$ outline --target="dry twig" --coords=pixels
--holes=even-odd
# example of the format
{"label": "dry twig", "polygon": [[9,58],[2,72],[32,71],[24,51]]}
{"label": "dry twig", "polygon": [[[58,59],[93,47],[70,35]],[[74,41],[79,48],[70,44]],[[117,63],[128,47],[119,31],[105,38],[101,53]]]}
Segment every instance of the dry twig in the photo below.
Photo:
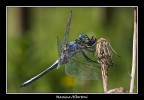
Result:
{"label": "dry twig", "polygon": [[112,49],[109,43],[106,39],[102,38],[101,38],[97,41],[96,50],[96,55],[98,58],[98,62],[99,62],[101,66],[101,70],[102,74],[103,84],[104,92],[106,93],[108,90],[108,82],[107,69],[109,64],[112,64]]}
{"label": "dry twig", "polygon": [[101,68],[103,83],[104,93],[122,93],[124,92],[124,88],[122,87],[109,90],[108,89],[108,79],[107,70],[109,65],[113,65],[112,58],[112,52],[116,53],[118,56],[119,56],[114,50],[110,44],[106,39],[102,38],[101,38],[97,41],[96,50],[96,56],[98,57],[98,61],[101,66]]}
{"label": "dry twig", "polygon": [[136,56],[137,48],[137,21],[136,20],[137,16],[137,12],[135,8],[134,11],[134,28],[133,41],[133,51],[132,64],[131,78],[130,85],[130,91],[128,92],[133,93],[134,89],[134,82],[135,78],[136,66],[137,63],[136,58],[137,54]]}

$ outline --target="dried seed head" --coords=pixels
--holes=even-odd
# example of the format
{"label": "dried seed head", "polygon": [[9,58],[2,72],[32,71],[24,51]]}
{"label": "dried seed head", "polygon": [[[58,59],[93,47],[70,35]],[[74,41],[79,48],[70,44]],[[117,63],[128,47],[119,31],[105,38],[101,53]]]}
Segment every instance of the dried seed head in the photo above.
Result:
{"label": "dried seed head", "polygon": [[100,64],[104,64],[108,66],[108,65],[112,65],[113,64],[112,59],[112,52],[113,50],[110,44],[106,39],[102,38],[101,38],[97,41],[96,50],[96,55],[98,59],[98,61]]}

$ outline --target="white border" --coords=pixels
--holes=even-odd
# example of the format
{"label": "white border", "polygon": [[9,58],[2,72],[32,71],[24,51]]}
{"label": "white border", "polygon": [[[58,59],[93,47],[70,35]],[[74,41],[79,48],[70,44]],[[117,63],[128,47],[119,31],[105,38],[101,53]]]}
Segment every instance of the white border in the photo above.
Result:
{"label": "white border", "polygon": [[[89,8],[96,7],[128,7],[126,8],[132,7],[136,7],[137,9],[137,34],[138,32],[138,6],[6,6],[6,94],[56,94],[60,96],[66,96],[64,95],[60,95],[63,94],[138,94],[138,40],[137,43],[137,68],[136,66],[137,70],[137,93],[7,93],[7,8],[10,7],[49,7],[47,8],[53,7],[51,8],[56,7],[61,7],[59,8],[68,7],[72,7],[76,8],[81,7],[85,7]],[[138,39],[138,33],[137,35],[137,41]],[[62,98],[58,98],[56,99],[60,99]],[[65,95],[68,96],[70,95]],[[74,99],[76,99],[75,97]]]}

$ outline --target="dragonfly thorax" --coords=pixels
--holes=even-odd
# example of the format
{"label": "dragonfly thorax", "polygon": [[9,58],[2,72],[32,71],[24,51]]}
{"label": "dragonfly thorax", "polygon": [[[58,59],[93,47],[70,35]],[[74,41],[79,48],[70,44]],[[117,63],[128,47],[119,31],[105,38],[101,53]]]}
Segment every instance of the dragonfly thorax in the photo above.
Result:
{"label": "dragonfly thorax", "polygon": [[76,54],[76,53],[81,51],[82,50],[79,44],[75,41],[71,42],[69,42],[66,46],[64,52],[68,57],[70,57]]}
{"label": "dragonfly thorax", "polygon": [[68,59],[75,55],[77,53],[81,51],[82,51],[82,49],[80,45],[75,41],[71,42],[70,42],[67,44],[66,45],[64,48],[62,53],[61,54],[60,60],[60,64],[64,64],[68,62]]}

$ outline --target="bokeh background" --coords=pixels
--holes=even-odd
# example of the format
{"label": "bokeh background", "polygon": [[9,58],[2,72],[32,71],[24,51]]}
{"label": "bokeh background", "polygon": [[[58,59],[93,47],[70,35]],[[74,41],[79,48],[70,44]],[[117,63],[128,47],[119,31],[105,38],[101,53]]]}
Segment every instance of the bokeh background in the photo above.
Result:
{"label": "bokeh background", "polygon": [[[65,74],[64,65],[62,65],[59,69],[55,69],[36,81],[24,88],[20,88],[20,85],[25,81],[29,79],[38,74],[54,63],[58,58],[58,54],[56,38],[58,36],[62,41],[64,34],[69,13],[72,9],[72,18],[69,40],[72,41],[76,39],[80,33],[87,33],[88,36],[94,35],[97,39],[104,38],[108,40],[111,44],[114,49],[121,57],[114,54],[113,59],[116,65],[108,69],[108,85],[109,89],[120,87],[124,87],[125,89],[129,91],[130,83],[130,75],[132,63],[132,50],[133,28],[133,9],[130,7],[86,7],[88,8],[80,7],[71,7],[73,8],[65,7],[12,7],[8,7],[7,10],[7,92],[10,93],[103,93],[103,89],[102,80],[91,80],[87,81],[83,80],[78,80]],[[135,83],[135,92],[137,92],[137,80]]]}

